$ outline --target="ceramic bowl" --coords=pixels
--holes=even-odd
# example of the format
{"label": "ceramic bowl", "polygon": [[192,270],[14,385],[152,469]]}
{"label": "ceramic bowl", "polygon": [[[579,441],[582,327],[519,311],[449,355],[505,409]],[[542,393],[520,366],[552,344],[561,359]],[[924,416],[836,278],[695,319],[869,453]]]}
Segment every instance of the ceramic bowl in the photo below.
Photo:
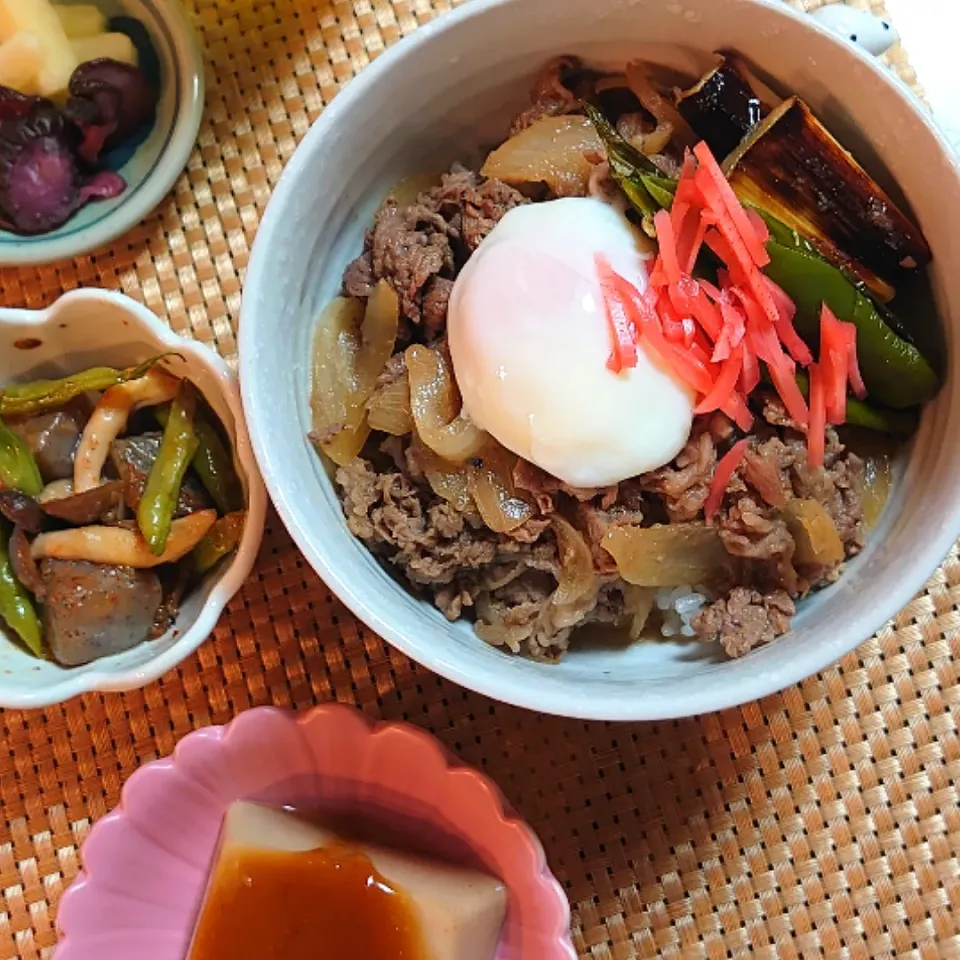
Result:
{"label": "ceramic bowl", "polygon": [[185,599],[174,627],[162,638],[142,644],[126,652],[79,667],[65,668],[49,661],[35,659],[8,638],[0,620],[0,708],[37,708],[91,691],[121,691],[143,686],[179,664],[209,636],[228,601],[235,595],[252,569],[263,531],[267,497],[248,441],[235,374],[218,355],[204,345],[179,337],[143,306],[121,294],[88,288],[68,294],[44,311],[0,309],[0,385],[43,377],[56,377],[95,366],[129,367],[162,353],[171,354],[162,363],[175,375],[189,379],[198,387],[224,426],[230,438],[248,502],[248,520],[240,547],[232,560],[219,566]]}
{"label": "ceramic bowl", "polygon": [[[246,280],[240,340],[242,390],[254,447],[276,506],[307,559],[350,608],[399,649],[440,674],[489,696],[533,709],[578,717],[623,720],[658,719],[721,709],[770,694],[821,669],[852,650],[911,600],[960,534],[960,385],[955,374],[960,328],[960,180],[956,156],[907,87],[864,52],[774,0],[475,0],[415,32],[352,81],[321,116],[287,167],[261,225]],[[867,547],[835,586],[805,601],[790,634],[738,661],[725,662],[717,648],[695,643],[648,643],[615,650],[578,648],[556,666],[516,659],[480,642],[466,623],[451,624],[394,580],[347,530],[331,480],[308,442],[311,336],[317,313],[338,291],[343,269],[362,248],[363,236],[380,201],[402,176],[462,158],[503,138],[510,117],[526,102],[533,75],[549,57],[568,52],[613,68],[630,58],[647,57],[697,74],[710,63],[709,51],[735,47],[787,89],[805,97],[837,136],[887,182],[898,182],[927,234],[936,258],[931,278],[946,329],[949,375],[939,398],[926,411],[885,515]]]}
{"label": "ceramic bowl", "polygon": [[509,890],[508,912],[496,960],[575,960],[569,937],[570,910],[562,889],[548,869],[542,847],[531,829],[515,817],[492,782],[477,772],[457,764],[430,735],[405,723],[372,725],[358,711],[339,705],[325,705],[301,716],[268,707],[248,711],[224,727],[206,728],[186,736],[169,759],[153,762],[136,772],[125,786],[119,808],[96,824],[82,848],[83,871],[62,899],[57,918],[62,935],[54,960],[184,960],[193,931],[225,813],[232,801],[244,800],[370,817],[404,844],[499,876]]}
{"label": "ceramic bowl", "polygon": [[[105,156],[106,166],[118,172],[128,184],[124,193],[113,199],[90,203],[57,230],[36,236],[19,236],[0,230],[0,266],[39,264],[80,256],[106,245],[139,223],[157,207],[184,169],[197,137],[204,107],[204,61],[193,30],[181,0],[93,0],[107,16],[112,30],[129,34],[140,52],[142,68],[161,90],[155,122],[149,132]],[[69,5],[91,0],[61,0]]]}

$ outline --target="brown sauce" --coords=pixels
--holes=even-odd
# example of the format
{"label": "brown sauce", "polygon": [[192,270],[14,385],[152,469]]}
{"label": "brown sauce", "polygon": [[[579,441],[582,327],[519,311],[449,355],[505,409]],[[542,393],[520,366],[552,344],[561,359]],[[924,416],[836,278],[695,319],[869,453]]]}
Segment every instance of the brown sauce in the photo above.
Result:
{"label": "brown sauce", "polygon": [[189,960],[361,960],[427,960],[415,908],[405,894],[379,875],[368,857],[358,847],[342,844],[330,848],[293,853],[238,848],[223,855],[202,913]]}

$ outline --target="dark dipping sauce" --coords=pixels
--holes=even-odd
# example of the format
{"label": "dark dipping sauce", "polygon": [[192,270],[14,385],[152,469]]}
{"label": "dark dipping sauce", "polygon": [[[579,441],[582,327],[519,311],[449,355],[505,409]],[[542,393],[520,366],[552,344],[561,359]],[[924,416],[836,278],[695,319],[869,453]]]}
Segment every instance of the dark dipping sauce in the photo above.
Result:
{"label": "dark dipping sauce", "polygon": [[379,874],[368,857],[358,847],[340,843],[329,848],[293,853],[240,848],[225,856],[219,864],[198,927],[189,960],[427,960],[417,913],[409,899]]}

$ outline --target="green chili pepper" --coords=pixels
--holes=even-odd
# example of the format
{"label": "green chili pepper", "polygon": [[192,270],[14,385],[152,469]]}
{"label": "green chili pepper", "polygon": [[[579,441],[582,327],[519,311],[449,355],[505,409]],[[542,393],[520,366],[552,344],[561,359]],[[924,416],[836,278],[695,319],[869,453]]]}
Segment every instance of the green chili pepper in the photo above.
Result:
{"label": "green chili pepper", "polygon": [[196,394],[190,382],[181,381],[179,392],[171,406],[159,451],[150,472],[137,512],[138,526],[152,553],[161,557],[166,546],[177,505],[184,475],[197,450],[198,443],[194,427],[194,418],[196,406]]}
{"label": "green chili pepper", "polygon": [[[848,394],[846,406],[846,425],[858,427],[885,434],[901,439],[908,439],[916,431],[919,421],[917,410],[895,410],[879,407],[868,403]],[[809,398],[809,380],[806,372],[798,371],[795,376],[797,382],[805,398]],[[765,380],[770,381],[765,374]]]}
{"label": "green chili pepper", "polygon": [[241,540],[246,519],[246,511],[238,511],[229,514],[216,521],[204,538],[192,551],[192,564],[194,572],[202,577],[222,559],[237,548]]}
{"label": "green chili pepper", "polygon": [[0,485],[35,497],[42,492],[44,485],[37,463],[27,443],[0,420]]}
{"label": "green chili pepper", "polygon": [[770,241],[766,246],[772,260],[764,269],[764,273],[780,286],[796,304],[797,312],[794,322],[798,332],[812,345],[819,340],[821,307],[825,303],[840,319],[854,323],[857,328],[857,346],[859,367],[870,396],[882,404],[899,410],[924,404],[936,394],[939,384],[937,376],[927,361],[913,345],[902,339],[884,322],[872,301],[861,293],[834,267],[824,260]]}
{"label": "green chili pepper", "polygon": [[137,366],[120,369],[108,367],[97,367],[59,379],[34,381],[29,383],[11,385],[0,389],[0,415],[23,415],[32,414],[59,407],[84,393],[102,391],[122,383],[141,378],[166,355],[160,355]]}
{"label": "green chili pepper", "polygon": [[[199,411],[195,417],[194,427],[198,443],[197,451],[193,458],[192,465],[197,475],[222,515],[241,510],[245,503],[244,493],[234,468],[231,456],[214,425],[204,418]],[[162,426],[166,426],[169,416],[169,407],[163,406],[155,408],[155,416]]]}
{"label": "green chili pepper", "polygon": [[29,594],[15,576],[9,556],[9,532],[5,524],[0,523],[0,617],[19,637],[28,650],[39,658],[43,655],[42,631],[39,619]]}

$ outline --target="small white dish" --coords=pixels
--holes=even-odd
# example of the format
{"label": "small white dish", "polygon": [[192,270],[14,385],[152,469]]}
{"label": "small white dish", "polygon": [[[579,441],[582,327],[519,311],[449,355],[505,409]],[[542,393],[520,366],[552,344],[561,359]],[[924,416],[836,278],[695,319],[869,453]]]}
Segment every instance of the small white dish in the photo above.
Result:
{"label": "small white dish", "polygon": [[[0,266],[36,265],[76,257],[103,247],[138,224],[158,206],[183,171],[195,144],[202,117],[204,100],[204,60],[193,29],[180,0],[92,0],[110,18],[111,28],[125,32],[145,32],[157,61],[152,65],[140,62],[148,73],[158,72],[160,94],[155,123],[144,140],[133,148],[115,150],[110,166],[126,180],[127,189],[117,198],[89,203],[58,229],[41,235],[21,236],[0,229]],[[60,0],[70,5],[91,0]]]}
{"label": "small white dish", "polygon": [[144,686],[169,671],[194,652],[210,634],[227,603],[237,593],[253,567],[262,536],[267,499],[245,428],[236,376],[222,358],[206,346],[176,335],[146,308],[120,293],[87,288],[67,294],[43,311],[0,309],[0,385],[43,377],[56,377],[97,366],[127,367],[164,353],[171,354],[162,363],[174,375],[188,379],[200,390],[223,425],[231,441],[236,467],[245,488],[248,516],[241,544],[233,559],[218,568],[185,599],[174,627],[159,640],[147,641],[126,652],[79,667],[67,668],[33,657],[9,639],[0,620],[0,708],[37,708],[90,692],[117,692]]}
{"label": "small white dish", "polygon": [[[245,285],[240,337],[241,377],[245,409],[257,456],[276,507],[307,559],[349,608],[399,649],[435,672],[490,697],[547,713],[604,720],[653,720],[715,711],[769,695],[818,671],[850,652],[908,604],[960,535],[960,386],[956,371],[960,356],[960,165],[950,146],[916,97],[870,54],[778,0],[686,0],[676,3],[635,0],[473,0],[413,33],[353,80],[320,117],[289,162],[258,231]],[[711,50],[736,49],[784,88],[802,96],[843,143],[883,178],[898,183],[925,231],[935,256],[931,277],[946,333],[947,380],[937,400],[927,408],[882,522],[837,585],[805,600],[789,634],[737,661],[726,661],[717,647],[691,642],[647,642],[616,650],[580,647],[554,666],[510,656],[480,641],[466,622],[451,624],[392,577],[348,530],[332,481],[308,441],[311,340],[318,312],[339,292],[345,267],[362,249],[363,237],[381,200],[404,175],[470,159],[503,139],[512,116],[526,105],[534,76],[551,56],[570,53],[610,69],[644,56],[697,76],[712,64]]]}

